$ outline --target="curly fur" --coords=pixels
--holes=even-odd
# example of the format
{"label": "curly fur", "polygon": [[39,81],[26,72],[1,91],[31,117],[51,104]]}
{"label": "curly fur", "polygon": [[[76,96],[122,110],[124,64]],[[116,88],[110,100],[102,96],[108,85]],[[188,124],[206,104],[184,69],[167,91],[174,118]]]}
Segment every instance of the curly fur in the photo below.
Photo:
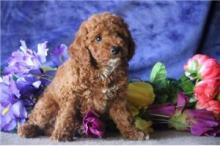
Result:
{"label": "curly fur", "polygon": [[[70,58],[62,65],[58,69],[54,79],[41,96],[30,115],[28,121],[23,125],[18,128],[18,134],[23,137],[35,137],[41,134],[49,135],[53,139],[62,141],[69,140],[73,140],[73,138],[82,123],[82,118],[84,114],[90,110],[94,110],[98,113],[106,116],[110,116],[123,136],[130,139],[145,139],[145,134],[134,127],[133,119],[131,113],[127,110],[126,92],[128,81],[128,60],[131,59],[134,53],[134,43],[127,26],[121,17],[105,12],[106,13],[96,14],[90,17],[89,19],[82,23],[76,36],[74,42],[70,45],[69,50]],[[111,54],[111,49],[113,46],[117,46],[121,49],[119,54],[115,55]],[[96,40],[98,35],[100,40]]]}

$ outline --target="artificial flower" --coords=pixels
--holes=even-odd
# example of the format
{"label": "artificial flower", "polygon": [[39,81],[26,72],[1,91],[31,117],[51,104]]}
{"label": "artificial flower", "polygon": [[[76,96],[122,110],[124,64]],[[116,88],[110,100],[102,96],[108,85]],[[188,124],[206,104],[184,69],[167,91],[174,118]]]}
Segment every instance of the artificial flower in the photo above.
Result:
{"label": "artificial flower", "polygon": [[[204,135],[211,136],[216,136],[220,134],[220,122],[215,116],[212,112],[206,110],[194,109],[187,109],[188,99],[187,100],[188,97],[184,95],[181,95],[182,93],[178,96],[177,102],[178,101],[176,106],[173,104],[169,104],[161,106],[155,106],[151,111],[151,106],[148,111],[151,116],[153,121],[154,121],[154,124],[166,124],[170,127],[174,128],[177,130],[189,131],[194,135],[200,136]],[[168,110],[163,110],[165,109],[170,109]],[[181,109],[178,107],[182,107]]]}
{"label": "artificial flower", "polygon": [[213,113],[206,110],[187,110],[183,113],[187,115],[187,122],[189,125],[191,133],[194,135],[200,136],[205,135],[212,136],[216,136],[220,134],[220,121],[217,119],[216,118]]}
{"label": "artificial flower", "polygon": [[[12,53],[11,58],[10,56],[8,64],[3,70],[3,75],[0,79],[0,102],[1,124],[0,122],[1,131],[11,131],[16,129],[17,125],[25,121],[27,117],[27,112],[30,112],[36,102],[38,97],[49,83],[50,83],[54,76],[57,68],[67,57],[67,48],[63,43],[58,49],[54,49],[55,52],[51,53],[49,57],[48,54],[47,41],[37,45],[37,52],[28,48],[25,41],[21,41],[20,49]],[[48,63],[51,62],[47,60],[47,57],[56,61],[57,57],[61,57],[58,64],[56,62]],[[59,50],[56,54],[56,50]]]}
{"label": "artificial flower", "polygon": [[220,65],[217,61],[216,59],[210,58],[206,55],[198,54],[194,56],[187,62],[187,63],[184,67],[185,71],[185,75],[189,77],[191,79],[200,79],[198,80],[205,79],[215,79],[220,78]]}
{"label": "artificial flower", "polygon": [[27,48],[25,41],[21,41],[21,43],[20,50],[13,52],[10,58],[9,59],[8,66],[4,69],[4,73],[7,74],[13,73],[19,75],[26,73],[33,69],[38,69],[44,62],[45,64],[47,52],[48,50],[46,46],[46,42],[39,44],[38,45],[38,51],[37,53],[33,51],[32,50]]}
{"label": "artificial flower", "polygon": [[151,115],[156,116],[171,117],[175,112],[175,108],[176,108],[174,104],[168,103],[164,103],[166,104],[154,104],[149,107],[148,111],[150,114]]}
{"label": "artificial flower", "polygon": [[1,131],[10,131],[16,128],[16,126],[20,123],[24,122],[27,117],[27,112],[20,98],[21,95],[19,90],[13,78],[13,76],[9,75],[5,76],[4,75],[1,79],[0,86],[1,90],[0,91],[0,115],[1,121],[0,125]]}
{"label": "artificial flower", "polygon": [[30,108],[33,107],[33,106],[36,102],[37,101],[36,96],[38,96],[42,93],[43,89],[43,87],[46,87],[44,86],[43,85],[41,79],[36,77],[31,74],[28,74],[22,77],[19,77],[16,81],[17,88],[18,88],[21,94],[21,97],[26,108]]}
{"label": "artificial flower", "polygon": [[66,59],[67,61],[68,55],[67,50],[68,50],[66,45],[64,44],[63,44],[59,45],[59,46],[55,48],[50,51],[50,58],[51,66],[57,67],[62,64]]}
{"label": "artificial flower", "polygon": [[189,102],[189,97],[184,94],[183,92],[179,92],[177,96],[177,108],[181,110],[182,111]]}
{"label": "artificial flower", "polygon": [[217,98],[220,92],[219,90],[220,86],[220,80],[212,79],[214,80],[209,79],[211,80],[204,80],[197,83],[194,90],[196,99],[197,99],[197,106],[195,106],[199,109],[206,109],[206,110],[214,112],[217,116],[220,116],[220,102]]}
{"label": "artificial flower", "polygon": [[88,114],[87,112],[83,119],[83,126],[84,132],[87,136],[96,137],[100,138],[104,136],[105,130],[104,124],[103,123],[100,119],[99,115],[93,111],[89,111]]}
{"label": "artificial flower", "polygon": [[19,89],[18,89],[15,81],[14,80],[12,75],[5,75],[7,76],[0,77],[0,102],[4,102],[10,100],[11,96],[12,97],[20,98],[21,95]]}
{"label": "artificial flower", "polygon": [[22,101],[19,100],[14,103],[4,104],[1,103],[0,107],[1,119],[1,123],[0,125],[1,131],[6,131],[8,132],[16,128],[18,124],[23,123],[24,123],[27,117],[27,112],[22,102]]}
{"label": "artificial flower", "polygon": [[136,128],[142,131],[147,135],[150,135],[148,134],[153,132],[152,126],[152,122],[150,121],[145,121],[147,120],[140,118],[142,117],[137,117],[136,116],[135,121],[134,123]]}
{"label": "artificial flower", "polygon": [[199,82],[195,85],[194,91],[196,99],[201,103],[206,103],[211,100],[215,98],[215,97],[218,93],[219,92],[220,80],[212,79],[214,80],[209,79],[211,80],[203,80]]}
{"label": "artificial flower", "polygon": [[147,107],[154,102],[155,96],[152,85],[148,83],[142,82],[132,82],[134,83],[129,83],[127,91],[127,95],[128,101],[134,105],[135,106],[139,108],[143,107]]}
{"label": "artificial flower", "polygon": [[199,71],[199,73],[200,73],[203,80],[206,79],[218,79],[219,81],[220,77],[220,65],[217,61],[216,59],[210,58],[204,62],[201,67]]}

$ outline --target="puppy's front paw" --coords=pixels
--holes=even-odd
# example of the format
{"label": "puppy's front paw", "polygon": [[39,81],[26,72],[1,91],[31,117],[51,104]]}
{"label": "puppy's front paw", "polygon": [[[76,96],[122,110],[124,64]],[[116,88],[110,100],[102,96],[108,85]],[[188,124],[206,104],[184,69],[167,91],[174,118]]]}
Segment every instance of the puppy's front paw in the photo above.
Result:
{"label": "puppy's front paw", "polygon": [[149,139],[149,135],[145,135],[144,132],[136,130],[132,132],[127,134],[127,135],[124,136],[131,140],[142,140]]}
{"label": "puppy's front paw", "polygon": [[61,131],[59,131],[57,130],[52,133],[51,138],[52,140],[61,141],[73,141],[74,139],[74,138],[73,134],[71,134],[67,132],[63,131],[64,129]]}

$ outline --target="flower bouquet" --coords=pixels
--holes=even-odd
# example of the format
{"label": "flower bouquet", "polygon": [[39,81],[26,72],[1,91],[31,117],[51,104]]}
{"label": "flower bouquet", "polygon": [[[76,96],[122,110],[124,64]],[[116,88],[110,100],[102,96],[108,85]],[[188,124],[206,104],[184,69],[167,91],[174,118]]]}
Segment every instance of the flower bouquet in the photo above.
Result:
{"label": "flower bouquet", "polygon": [[[129,104],[129,108],[134,118],[134,123],[137,129],[141,130],[147,134],[153,132],[153,129],[157,129],[157,127],[168,128],[172,128],[183,131],[189,131],[194,135],[199,135],[216,136],[220,135],[220,65],[216,60],[205,55],[198,54],[194,56],[188,61],[184,67],[185,73],[180,79],[176,79],[168,78],[165,65],[159,62],[155,64],[151,72],[150,81],[132,80],[129,83],[127,91],[127,97]],[[56,48],[49,50],[47,46],[47,42],[40,43],[37,47],[37,51],[28,48],[25,41],[21,41],[20,49],[12,53],[7,66],[1,69],[0,88],[0,111],[1,121],[0,125],[1,131],[8,132],[16,130],[17,126],[22,123],[28,118],[28,114],[32,109],[37,100],[37,98],[51,81],[59,65],[63,63],[67,58],[67,47],[63,44],[62,44]],[[83,124],[82,131],[86,136],[97,137],[104,137],[106,127],[98,114],[93,111],[89,111],[83,118]]]}

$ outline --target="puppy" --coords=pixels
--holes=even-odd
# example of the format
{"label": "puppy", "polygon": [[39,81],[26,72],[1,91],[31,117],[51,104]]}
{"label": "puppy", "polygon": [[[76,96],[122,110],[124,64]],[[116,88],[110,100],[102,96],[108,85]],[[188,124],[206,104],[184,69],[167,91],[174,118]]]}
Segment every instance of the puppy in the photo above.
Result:
{"label": "puppy", "polygon": [[69,53],[70,57],[64,64],[59,67],[55,76],[51,84],[47,87],[42,95],[39,99],[29,117],[29,120],[24,124],[18,128],[18,134],[22,137],[35,137],[41,134],[48,135],[53,139],[61,141],[72,140],[77,130],[82,123],[82,118],[88,111],[92,110],[105,116],[110,116],[122,135],[127,138],[135,140],[144,139],[145,137],[144,133],[135,128],[133,118],[127,107],[126,92],[128,81],[128,62],[132,57],[134,53],[134,43],[130,33],[126,24],[121,17],[105,12],[106,13],[96,14],[90,17],[89,19],[82,23],[76,36],[75,39],[69,48]]}

